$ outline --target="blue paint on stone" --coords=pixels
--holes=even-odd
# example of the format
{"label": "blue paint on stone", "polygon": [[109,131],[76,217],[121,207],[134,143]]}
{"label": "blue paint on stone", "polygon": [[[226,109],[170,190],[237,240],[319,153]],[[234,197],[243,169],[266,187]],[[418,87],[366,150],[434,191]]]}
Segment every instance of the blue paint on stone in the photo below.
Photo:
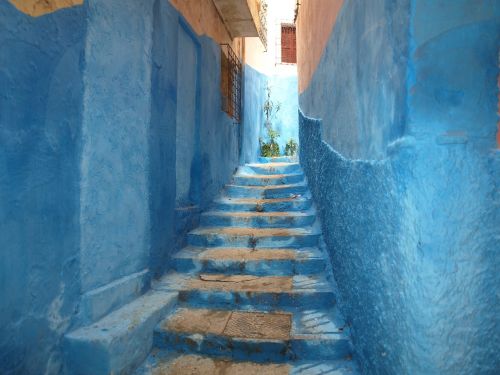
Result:
{"label": "blue paint on stone", "polygon": [[103,286],[127,275],[144,270],[148,265],[149,223],[148,180],[148,134],[151,106],[151,71],[150,56],[152,45],[152,1],[137,2],[112,0],[104,3],[93,1],[87,2],[87,30],[85,52],[85,70],[83,79],[85,88],[82,128],[80,215],[81,235],[81,276],[82,292],[86,292]]}
{"label": "blue paint on stone", "polygon": [[84,9],[80,7],[62,10],[42,17],[32,18],[18,11],[7,1],[0,1],[0,254],[0,374],[23,374],[58,373],[61,367],[62,357],[59,342],[75,315],[79,296],[79,144],[81,126],[83,89],[82,72],[84,65],[84,43],[86,28]]}
{"label": "blue paint on stone", "polygon": [[307,108],[306,114],[323,120],[323,132],[324,140],[345,156],[355,159],[380,159],[386,155],[386,146],[404,134],[406,119],[406,85],[410,0],[375,0],[367,2],[360,0],[346,0],[339,14],[332,34],[328,42],[308,89],[300,95],[299,102],[302,109]]}
{"label": "blue paint on stone", "polygon": [[[308,117],[300,115],[301,161],[322,221],[322,227],[340,293],[342,311],[351,325],[355,351],[365,372],[381,374],[394,373],[445,374],[495,373],[500,367],[497,351],[499,341],[497,288],[498,284],[500,209],[498,203],[500,156],[495,144],[498,64],[498,50],[500,43],[500,3],[493,1],[481,3],[464,0],[453,2],[413,0],[408,8],[408,2],[380,1],[370,2],[371,13],[365,12],[366,3],[352,0],[345,3],[321,61],[308,89],[300,98],[301,108]],[[364,118],[367,103],[379,103],[372,106],[376,134],[364,130],[356,134],[355,118]],[[349,95],[349,84],[339,79],[341,69],[357,72],[349,81],[357,83],[355,95]],[[386,42],[383,49],[370,37],[387,32],[396,44]],[[355,49],[363,55],[351,59],[352,70],[346,68],[343,58]],[[381,52],[394,55],[390,61],[365,59]],[[397,85],[389,75],[377,74],[383,71],[396,73]],[[372,42],[360,48],[360,37]],[[377,88],[372,80],[359,77],[379,77]],[[328,91],[331,101],[321,100]],[[389,23],[401,22],[397,29]],[[406,70],[407,80],[400,79]],[[373,19],[369,15],[386,15]]]}
{"label": "blue paint on stone", "polygon": [[266,89],[268,85],[271,87],[271,100],[280,103],[280,109],[272,121],[273,129],[279,132],[280,136],[277,140],[282,154],[284,153],[286,143],[293,138],[298,144],[298,122],[297,118],[298,102],[298,84],[296,75],[266,75],[245,64],[244,69],[243,124],[243,140],[241,159],[242,163],[249,163],[258,161],[260,155],[259,138],[267,142],[267,132],[264,125],[265,121],[265,116],[263,112],[263,106],[267,96]]}

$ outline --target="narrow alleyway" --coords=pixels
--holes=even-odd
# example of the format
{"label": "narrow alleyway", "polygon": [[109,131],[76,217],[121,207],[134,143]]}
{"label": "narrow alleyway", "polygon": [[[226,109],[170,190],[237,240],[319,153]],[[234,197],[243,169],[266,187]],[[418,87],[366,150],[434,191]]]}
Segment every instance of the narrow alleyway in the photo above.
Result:
{"label": "narrow alleyway", "polygon": [[1,0],[0,13],[0,375],[477,375],[500,374],[500,305],[498,301],[500,258],[500,0]]}
{"label": "narrow alleyway", "polygon": [[[317,374],[323,373],[356,374],[357,366],[353,360],[349,331],[337,307],[334,285],[312,199],[299,164],[285,159],[260,158],[264,163],[243,165],[208,212],[202,213],[200,227],[188,233],[188,245],[174,256],[174,272],[168,274],[153,285],[153,290],[179,294],[165,317],[154,329],[153,351],[142,367],[137,370],[137,375],[198,374]],[[76,348],[75,357],[80,354],[83,345],[90,351],[98,349],[109,337],[98,335],[102,330],[113,329],[102,325],[89,327],[70,334],[70,345]],[[98,363],[75,361],[75,370]],[[85,373],[97,373],[98,367],[86,367]],[[111,325],[117,319],[108,316]]]}

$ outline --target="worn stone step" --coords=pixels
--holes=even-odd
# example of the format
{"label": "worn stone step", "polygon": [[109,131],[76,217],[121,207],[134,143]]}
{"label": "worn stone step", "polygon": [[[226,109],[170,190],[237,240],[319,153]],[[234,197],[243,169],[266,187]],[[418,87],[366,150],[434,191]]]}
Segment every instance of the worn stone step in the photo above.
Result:
{"label": "worn stone step", "polygon": [[313,209],[308,211],[285,211],[263,212],[246,212],[224,211],[209,211],[202,214],[200,224],[202,226],[209,227],[222,226],[243,227],[266,228],[292,228],[308,226],[312,225],[316,219],[316,214]]}
{"label": "worn stone step", "polygon": [[355,362],[349,359],[340,360],[300,361],[295,361],[287,363],[259,363],[247,361],[236,361],[229,358],[221,357],[216,358],[193,354],[182,354],[155,350],[141,367],[134,372],[134,375],[179,375],[183,374],[196,375],[356,375],[360,373]]}
{"label": "worn stone step", "polygon": [[261,310],[270,310],[278,308],[282,309],[300,307],[317,308],[335,305],[335,296],[330,282],[323,274],[311,275],[276,276],[240,275],[212,274],[210,273],[202,274],[177,273],[173,271],[154,283],[153,288],[166,291],[179,291],[179,301],[189,306],[221,308],[242,308],[250,307]]}
{"label": "worn stone step", "polygon": [[233,181],[235,185],[256,186],[271,186],[288,185],[298,183],[304,181],[304,176],[302,173],[284,174],[274,174],[272,175],[258,174],[240,173],[234,174]]}
{"label": "worn stone step", "polygon": [[286,156],[280,156],[278,157],[259,157],[259,159],[258,159],[260,163],[273,163],[282,162],[291,163],[296,161],[291,158]]}
{"label": "worn stone step", "polygon": [[251,186],[228,184],[225,188],[225,192],[226,196],[236,198],[291,198],[303,195],[308,191],[307,185],[303,182],[299,183],[283,185],[267,186]]}
{"label": "worn stone step", "polygon": [[188,244],[192,246],[203,247],[218,247],[222,246],[229,247],[248,247],[252,248],[275,247],[290,247],[294,248],[305,247],[312,247],[317,246],[320,235],[320,231],[314,227],[294,228],[249,228],[227,227],[200,227],[188,233]]}
{"label": "worn stone step", "polygon": [[264,248],[260,249],[244,248],[226,248],[222,247],[216,248],[192,247],[186,247],[173,257],[174,269],[179,272],[187,272],[195,270],[205,273],[243,274],[258,275],[282,275],[313,274],[325,270],[325,260],[322,254],[318,248],[302,248],[298,249],[286,248]]}
{"label": "worn stone step", "polygon": [[254,163],[246,164],[245,168],[254,172],[255,173],[267,175],[279,174],[298,173],[303,171],[298,163],[278,162],[275,163]]}
{"label": "worn stone step", "polygon": [[[180,308],[160,323],[155,329],[154,344],[156,348],[172,350],[188,353],[209,355],[217,357],[224,357],[236,360],[248,360],[258,362],[283,362],[293,360],[302,360],[339,359],[348,357],[352,352],[347,334],[331,320],[318,322],[318,326],[313,333],[301,325],[297,326],[296,322],[302,320],[294,315],[302,314],[282,311],[263,312],[255,311],[201,309]],[[323,326],[328,328],[321,331],[322,323],[329,323]]]}
{"label": "worn stone step", "polygon": [[177,293],[160,290],[153,290],[115,311],[93,324],[72,331],[65,336],[65,357],[68,373],[78,375],[103,375],[129,373],[143,362],[152,348],[154,327],[172,310],[177,302]]}
{"label": "worn stone step", "polygon": [[302,211],[310,209],[312,205],[312,200],[309,194],[284,198],[265,199],[261,198],[241,198],[221,197],[215,200],[214,201],[213,210],[230,211],[270,212],[281,211]]}

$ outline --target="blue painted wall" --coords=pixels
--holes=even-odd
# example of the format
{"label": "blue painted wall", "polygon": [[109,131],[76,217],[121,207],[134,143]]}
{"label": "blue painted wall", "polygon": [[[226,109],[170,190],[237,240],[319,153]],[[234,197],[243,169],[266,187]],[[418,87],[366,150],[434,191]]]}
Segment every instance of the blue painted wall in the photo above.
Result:
{"label": "blue painted wall", "polygon": [[85,20],[83,7],[67,9],[39,18],[32,18],[21,13],[6,1],[1,1],[0,6],[0,119],[0,369],[1,374],[25,374],[58,373],[61,362],[59,340],[69,325],[76,310],[79,297],[79,144],[81,128],[83,88],[82,75],[84,56]]}
{"label": "blue painted wall", "polygon": [[144,51],[151,51],[152,17],[151,1],[139,2],[129,1],[89,1],[87,8],[87,31],[85,51],[85,65],[84,83],[85,89],[82,128],[81,179],[81,267],[82,291],[86,292],[103,286],[120,278],[146,269],[148,261],[149,226],[147,173],[148,167],[148,125],[150,121],[151,97],[151,71],[150,56]]}
{"label": "blue painted wall", "polygon": [[[358,7],[361,2],[346,1],[332,33],[327,48],[307,90],[300,98],[301,109],[308,117],[300,117],[301,160],[319,211],[341,297],[341,306],[352,328],[356,353],[366,373],[387,374],[494,374],[500,367],[497,351],[500,343],[499,321],[500,309],[497,296],[500,238],[500,155],[495,145],[498,63],[498,51],[500,44],[500,3],[494,2],[413,0],[404,11],[393,1],[375,1],[369,6],[377,8],[368,13]],[[357,46],[360,37],[370,39],[371,32],[391,26],[391,19],[402,12],[407,18],[392,40],[405,39],[398,45],[409,46],[408,56],[394,56],[391,62],[357,58],[351,61],[356,74],[348,83],[339,80],[338,73],[344,54]],[[353,133],[344,131],[352,117],[343,118],[328,107],[344,101],[344,85],[350,86],[354,79],[359,95],[350,96],[353,117],[362,118],[366,102],[377,103],[373,114],[381,122],[371,130],[381,132],[381,137],[352,137]],[[358,79],[382,68],[394,72],[407,72],[403,81],[396,86],[390,76],[381,76],[376,88],[370,80]],[[387,50],[374,43],[366,46],[363,52],[369,57]],[[376,113],[385,107],[388,113],[402,113],[402,124]],[[366,22],[368,16],[381,14],[386,16]],[[345,113],[346,108],[337,108],[337,112]],[[379,25],[368,30],[364,25]]]}
{"label": "blue painted wall", "polygon": [[260,154],[259,139],[265,119],[262,109],[263,104],[265,100],[266,90],[268,82],[268,77],[264,74],[254,69],[248,65],[244,65],[243,115],[243,120],[242,124],[243,130],[242,163],[256,162]]}
{"label": "blue painted wall", "polygon": [[298,84],[296,75],[290,75],[286,76],[278,75],[267,75],[262,73],[248,65],[244,65],[244,77],[243,130],[242,163],[256,162],[260,156],[259,137],[267,142],[267,132],[264,125],[265,121],[265,116],[263,112],[263,106],[267,96],[266,89],[268,85],[271,87],[271,100],[280,103],[280,109],[272,121],[273,125],[273,129],[278,131],[280,135],[277,141],[283,154],[286,144],[291,137],[298,143],[298,122],[297,118],[298,102]]}
{"label": "blue painted wall", "polygon": [[[279,132],[280,136],[278,140],[282,154],[284,154],[286,144],[290,139],[294,139],[299,144],[298,129],[298,120],[297,116],[298,106],[298,83],[296,75],[282,76],[275,75],[269,77],[269,84],[272,89],[272,99],[280,103],[280,109],[273,123],[273,128]],[[261,137],[266,134],[265,128],[261,126]]]}
{"label": "blue painted wall", "polygon": [[195,95],[199,98],[198,133],[204,141],[185,146],[200,145],[195,154],[197,167],[190,171],[196,189],[198,209],[185,214],[188,225],[196,222],[197,213],[208,204],[230,178],[239,161],[239,129],[220,109],[220,48],[212,39],[195,35],[177,11],[166,1],[87,0],[83,5],[36,18],[22,14],[6,1],[0,3],[0,179],[0,231],[2,258],[0,265],[0,373],[5,374],[60,373],[64,371],[61,350],[62,337],[68,331],[97,319],[122,305],[147,289],[150,277],[159,276],[168,269],[175,242],[189,227],[176,228],[175,198],[178,54],[186,46],[177,44],[180,24],[198,45],[200,59],[196,68],[199,82]]}
{"label": "blue painted wall", "polygon": [[302,108],[306,107],[309,115],[323,118],[323,138],[333,147],[347,157],[365,159],[380,159],[386,155],[386,146],[404,133],[406,118],[406,77],[407,71],[409,18],[410,0],[373,0],[368,2],[360,0],[346,0],[343,5],[336,21],[335,28],[322,55],[318,68],[314,74],[312,87],[301,94],[299,101]]}

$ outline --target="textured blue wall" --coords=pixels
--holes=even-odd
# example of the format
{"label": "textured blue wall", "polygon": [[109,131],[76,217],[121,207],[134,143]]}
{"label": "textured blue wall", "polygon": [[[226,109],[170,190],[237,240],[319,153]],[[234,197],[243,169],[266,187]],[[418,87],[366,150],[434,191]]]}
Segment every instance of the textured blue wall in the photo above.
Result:
{"label": "textured blue wall", "polygon": [[169,257],[173,250],[171,244],[175,241],[174,219],[175,197],[176,117],[177,91],[177,46],[178,15],[166,1],[156,0],[154,5],[153,14],[152,76],[151,81],[152,94],[151,101],[151,122],[149,138],[149,159],[151,167],[149,169],[150,234],[151,244],[149,267],[155,277],[160,275],[168,265]]}
{"label": "textured blue wall", "polygon": [[347,157],[364,159],[383,158],[386,154],[386,148],[389,143],[404,133],[406,112],[406,83],[408,48],[408,35],[410,0],[345,0],[337,19],[334,32],[328,42],[308,89],[302,93],[299,100],[301,107],[307,106],[307,113],[314,117],[321,117],[323,121],[323,135],[326,142]]}
{"label": "textured blue wall", "polygon": [[284,153],[285,145],[291,137],[298,143],[298,122],[297,118],[298,102],[298,89],[297,76],[293,75],[286,76],[274,75],[268,76],[245,64],[244,70],[244,76],[243,131],[242,162],[255,162],[260,155],[259,138],[260,137],[267,141],[267,132],[264,125],[265,121],[265,117],[263,111],[263,106],[267,96],[266,88],[268,84],[271,88],[271,100],[280,103],[281,107],[276,116],[272,121],[274,130],[277,130],[280,134],[278,141],[282,153]]}
{"label": "textured blue wall", "polygon": [[82,112],[83,85],[82,80],[85,21],[82,7],[67,9],[39,18],[32,18],[21,13],[6,1],[1,1],[0,7],[0,259],[0,374],[23,374],[58,373],[61,362],[59,340],[71,322],[79,297],[79,172],[78,144]]}
{"label": "textured blue wall", "polygon": [[0,231],[2,258],[0,265],[0,373],[56,374],[62,371],[61,341],[66,332],[103,316],[141,293],[148,286],[149,276],[159,276],[168,268],[175,241],[186,229],[176,232],[175,199],[178,53],[186,46],[178,44],[178,29],[183,27],[198,46],[200,59],[196,68],[199,83],[194,94],[199,98],[198,118],[200,143],[196,139],[180,148],[200,146],[195,153],[197,167],[189,170],[197,192],[198,210],[186,213],[188,223],[195,222],[199,208],[204,208],[230,178],[239,161],[239,130],[220,108],[220,48],[212,39],[195,35],[177,11],[166,1],[87,0],[83,6],[63,10],[38,18],[27,17],[5,1],[0,3],[0,154]]}
{"label": "textured blue wall", "polygon": [[[357,27],[356,18],[366,19],[364,11],[355,7],[355,1],[346,2],[332,34],[326,51],[307,91],[299,98],[303,112],[322,121],[302,117],[300,123],[301,159],[322,220],[323,230],[342,298],[341,306],[353,329],[353,338],[357,355],[367,374],[494,374],[500,367],[497,350],[500,344],[498,296],[500,249],[500,155],[495,145],[498,62],[498,49],[500,45],[500,3],[493,1],[430,1],[414,0],[407,12],[410,20],[395,38],[409,38],[400,45],[410,45],[408,66],[388,67],[393,71],[408,71],[407,78],[397,87],[388,76],[379,82],[379,87],[391,87],[388,98],[406,98],[399,111],[406,111],[403,126],[396,126],[390,118],[380,119],[380,131],[399,130],[379,144],[368,137],[353,143],[351,135],[339,129],[347,125],[323,103],[327,91],[332,96],[342,96],[344,83],[337,80],[335,55],[341,56],[352,47],[335,41],[350,40],[353,45],[367,30]],[[358,81],[358,95],[351,98],[355,111],[363,111],[366,99],[379,101],[380,90],[367,81]],[[370,5],[386,12],[388,18],[400,12],[387,1],[377,1]],[[361,60],[354,60],[354,69],[362,76],[374,68]],[[376,43],[364,51],[368,57],[379,51]],[[406,57],[392,59],[394,65],[405,64]],[[386,101],[388,114],[392,112],[395,100]],[[377,23],[381,28],[389,21]],[[328,134],[336,135],[332,143]],[[330,103],[344,99],[332,98]],[[403,137],[395,138],[402,131]]]}
{"label": "textured blue wall", "polygon": [[82,291],[86,292],[104,285],[119,278],[147,268],[148,258],[149,228],[147,175],[148,163],[148,125],[150,120],[151,76],[150,60],[152,25],[152,2],[118,1],[88,1],[86,49],[85,54],[86,65],[84,79],[85,90],[82,129],[81,184],[81,243]]}

